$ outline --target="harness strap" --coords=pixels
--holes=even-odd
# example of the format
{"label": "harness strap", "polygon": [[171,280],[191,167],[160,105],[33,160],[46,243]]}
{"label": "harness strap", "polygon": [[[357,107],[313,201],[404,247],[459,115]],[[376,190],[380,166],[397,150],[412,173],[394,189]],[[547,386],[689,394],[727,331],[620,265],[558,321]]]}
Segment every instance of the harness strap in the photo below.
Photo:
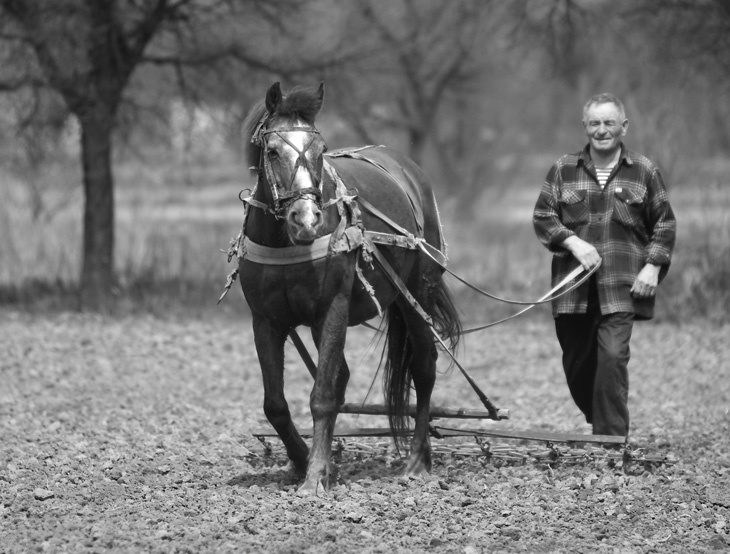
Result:
{"label": "harness strap", "polygon": [[289,265],[314,261],[334,254],[350,252],[359,248],[363,243],[363,233],[361,229],[354,227],[350,227],[338,236],[333,233],[320,237],[308,245],[297,245],[285,247],[269,247],[256,243],[244,236],[243,241],[243,254],[242,258],[253,263],[268,265]]}
{"label": "harness strap", "polygon": [[395,246],[406,249],[415,250],[419,249],[421,244],[425,242],[424,239],[416,238],[411,235],[407,236],[391,234],[365,230],[364,232],[365,238],[373,243],[389,246]]}
{"label": "harness strap", "polygon": [[418,302],[411,294],[401,279],[389,263],[384,257],[375,244],[371,243],[373,256],[378,264],[396,288],[403,296],[418,314],[427,324],[432,334],[442,347],[442,349],[446,351],[479,398],[489,413],[490,418],[494,420],[505,419],[505,414],[498,409],[478,386],[476,382],[466,370],[459,362],[451,350],[440,336],[434,327],[432,319],[428,313],[422,308]]}
{"label": "harness strap", "polygon": [[356,275],[363,287],[369,295],[377,310],[378,316],[382,318],[384,314],[380,303],[376,296],[376,292],[374,288],[367,280],[364,275],[359,263],[355,264]]}
{"label": "harness strap", "polygon": [[276,215],[274,210],[268,205],[255,199],[251,196],[246,198],[241,198],[241,201],[245,204],[258,208],[267,213],[274,215]]}
{"label": "harness strap", "polygon": [[350,252],[357,249],[361,246],[366,245],[368,251],[376,244],[388,246],[395,246],[411,250],[418,250],[424,239],[421,239],[365,230],[358,227],[349,227],[341,233],[332,233],[316,239],[309,245],[298,245],[283,247],[269,247],[256,243],[244,236],[242,243],[242,259],[255,263],[273,265],[288,265],[314,261],[334,254]]}
{"label": "harness strap", "polygon": [[[423,250],[428,243],[422,238],[416,238],[413,234],[389,217],[380,210],[374,206],[364,198],[358,197],[358,202],[368,211],[373,215],[377,217],[404,236],[407,242],[412,241],[416,244]],[[432,246],[428,245],[430,249],[429,256],[437,262],[442,268],[446,269],[447,259],[443,252]]]}
{"label": "harness strap", "polygon": [[425,322],[426,321],[431,327],[433,324],[432,318],[420,305],[410,292],[393,268],[387,260],[383,256],[379,249],[373,242],[369,243],[371,249],[372,255],[391,282]]}
{"label": "harness strap", "polygon": [[[293,246],[281,248],[273,248],[258,244],[244,236],[241,246],[240,257],[248,261],[265,265],[289,265],[310,262],[327,257],[334,254],[347,253],[362,248],[360,254],[366,263],[371,263],[372,246],[366,242],[366,236],[371,233],[365,232],[359,227],[349,227],[339,234],[333,233],[316,239],[312,244],[304,246]],[[380,317],[384,316],[382,307],[376,296],[375,290],[365,277],[360,264],[356,262],[355,266],[356,276],[370,297]],[[229,277],[224,293],[219,299],[219,303],[231,287],[237,276],[239,270],[235,270]],[[382,233],[374,233],[380,235],[377,239],[382,239]]]}

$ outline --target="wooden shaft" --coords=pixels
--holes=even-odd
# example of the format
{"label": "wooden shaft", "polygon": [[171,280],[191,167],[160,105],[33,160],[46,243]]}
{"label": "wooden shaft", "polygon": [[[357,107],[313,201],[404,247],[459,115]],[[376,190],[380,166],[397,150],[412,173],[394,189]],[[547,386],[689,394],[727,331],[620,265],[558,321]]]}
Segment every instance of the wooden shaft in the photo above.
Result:
{"label": "wooden shaft", "polygon": [[295,329],[289,330],[289,336],[300,355],[312,377],[316,380],[317,368],[317,364],[313,360],[306,347]]}

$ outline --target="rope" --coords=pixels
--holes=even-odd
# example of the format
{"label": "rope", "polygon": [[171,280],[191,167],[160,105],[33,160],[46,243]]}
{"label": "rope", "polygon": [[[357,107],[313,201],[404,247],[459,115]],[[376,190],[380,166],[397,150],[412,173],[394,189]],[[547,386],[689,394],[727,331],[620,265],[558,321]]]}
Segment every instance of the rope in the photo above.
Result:
{"label": "rope", "polygon": [[[601,264],[600,262],[590,270],[577,282],[559,294],[553,295],[583,272],[582,266],[578,266],[559,284],[538,300],[529,302],[505,299],[489,293],[470,283],[447,267],[445,258],[440,250],[422,240],[415,241],[419,248],[445,271],[472,289],[485,296],[498,301],[509,304],[526,305],[524,309],[506,318],[470,329],[463,330],[461,334],[465,335],[495,326],[522,315],[537,305],[551,302],[563,296],[568,294],[582,285],[597,271]],[[395,230],[408,237],[413,235],[366,200],[358,196],[358,201],[367,211],[387,224]],[[437,253],[438,257],[433,255]]]}
{"label": "rope", "polygon": [[557,291],[574,279],[584,271],[581,265],[576,268],[562,281],[537,301],[529,305],[518,312],[500,320],[461,331],[463,336],[498,325],[521,315],[528,311],[537,305],[554,300],[574,290],[583,284],[586,280],[590,278],[600,266],[601,261],[595,266],[583,277],[575,284],[556,296],[551,296]]}

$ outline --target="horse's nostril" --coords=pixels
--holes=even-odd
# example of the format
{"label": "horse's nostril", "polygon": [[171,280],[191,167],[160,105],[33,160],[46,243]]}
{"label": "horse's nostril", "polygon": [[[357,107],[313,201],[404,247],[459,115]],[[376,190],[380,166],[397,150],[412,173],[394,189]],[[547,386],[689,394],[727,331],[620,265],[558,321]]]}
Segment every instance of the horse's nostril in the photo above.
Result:
{"label": "horse's nostril", "polygon": [[290,208],[287,217],[287,223],[293,227],[301,229],[304,228],[313,231],[321,227],[324,222],[324,215],[321,210],[314,202],[306,200],[299,200]]}

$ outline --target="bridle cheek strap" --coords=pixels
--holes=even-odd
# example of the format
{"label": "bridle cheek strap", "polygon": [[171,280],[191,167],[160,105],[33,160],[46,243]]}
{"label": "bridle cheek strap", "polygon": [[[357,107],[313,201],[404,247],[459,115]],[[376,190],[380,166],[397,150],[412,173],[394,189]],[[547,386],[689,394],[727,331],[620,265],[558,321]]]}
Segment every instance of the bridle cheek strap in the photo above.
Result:
{"label": "bridle cheek strap", "polygon": [[[297,127],[283,129],[277,129],[269,131],[264,131],[260,134],[265,135],[275,134],[292,148],[297,154],[297,159],[294,165],[288,187],[286,189],[287,193],[280,195],[277,187],[278,181],[267,156],[263,155],[266,176],[271,186],[275,201],[281,199],[285,199],[290,202],[289,198],[297,199],[306,194],[315,194],[318,203],[322,195],[322,191],[318,188],[310,187],[306,189],[301,189],[297,191],[293,190],[294,184],[294,180],[300,167],[306,169],[314,184],[319,185],[320,178],[312,165],[307,159],[306,152],[320,133],[315,129],[301,129]],[[300,149],[287,138],[282,133],[295,131],[308,133],[312,135],[304,148]]]}
{"label": "bridle cheek strap", "polygon": [[[321,209],[322,192],[320,186],[321,181],[312,165],[306,158],[306,153],[319,133],[316,129],[287,128],[268,131],[263,131],[261,135],[276,134],[298,154],[291,176],[290,182],[285,193],[279,194],[278,180],[274,172],[269,159],[262,149],[262,154],[267,180],[269,181],[275,205],[274,212],[278,218],[283,217],[282,213],[288,205],[297,200],[308,195],[314,196],[314,201]],[[310,133],[312,136],[306,146],[301,150],[284,136],[280,133],[290,131],[302,131]],[[300,166],[306,169],[314,183],[319,186],[293,190],[294,180]]]}
{"label": "bridle cheek strap", "polygon": [[303,189],[291,190],[280,194],[278,189],[276,176],[271,165],[271,163],[267,156],[263,156],[264,168],[274,201],[274,206],[269,211],[276,217],[280,219],[284,217],[283,213],[289,204],[305,196],[310,195],[314,196],[314,202],[321,208],[322,191],[317,187],[308,187]]}

